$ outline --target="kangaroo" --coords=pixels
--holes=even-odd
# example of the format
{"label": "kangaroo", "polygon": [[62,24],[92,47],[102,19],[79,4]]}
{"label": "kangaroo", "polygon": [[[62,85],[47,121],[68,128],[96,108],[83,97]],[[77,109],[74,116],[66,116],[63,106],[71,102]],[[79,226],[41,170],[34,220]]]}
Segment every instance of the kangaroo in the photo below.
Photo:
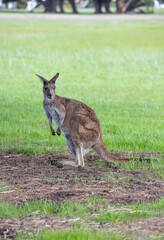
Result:
{"label": "kangaroo", "polygon": [[55,84],[60,74],[58,73],[49,81],[42,77],[36,74],[39,78],[43,85],[43,92],[44,96],[43,107],[46,115],[48,119],[50,128],[52,135],[56,135],[52,125],[52,120],[56,123],[57,127],[57,135],[60,136],[62,130],[63,134],[64,133],[67,143],[69,149],[75,160],[74,164],[78,166],[84,166],[84,157],[87,152],[92,148],[102,160],[115,163],[117,162],[120,163],[124,162],[124,160],[118,159],[111,155],[108,151],[104,143],[100,123],[95,112],[90,107],[85,104],[81,102],[76,100],[63,97],[56,95],[56,89]]}

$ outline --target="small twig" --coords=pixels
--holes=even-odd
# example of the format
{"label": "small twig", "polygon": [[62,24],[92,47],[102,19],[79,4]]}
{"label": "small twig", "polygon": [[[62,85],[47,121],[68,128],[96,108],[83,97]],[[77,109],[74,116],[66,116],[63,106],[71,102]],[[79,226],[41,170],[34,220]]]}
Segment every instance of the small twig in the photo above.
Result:
{"label": "small twig", "polygon": [[6,191],[0,192],[1,194],[14,192],[16,190],[9,190],[11,191]]}
{"label": "small twig", "polygon": [[81,219],[80,218],[79,216],[78,218],[72,219],[68,219],[69,222],[74,222]]}
{"label": "small twig", "polygon": [[23,215],[23,217],[28,216],[30,216],[36,214],[40,212],[40,210],[36,210],[38,211],[35,211],[31,213]]}
{"label": "small twig", "polygon": [[10,158],[20,156],[24,154],[10,154],[12,155],[4,156],[4,158]]}

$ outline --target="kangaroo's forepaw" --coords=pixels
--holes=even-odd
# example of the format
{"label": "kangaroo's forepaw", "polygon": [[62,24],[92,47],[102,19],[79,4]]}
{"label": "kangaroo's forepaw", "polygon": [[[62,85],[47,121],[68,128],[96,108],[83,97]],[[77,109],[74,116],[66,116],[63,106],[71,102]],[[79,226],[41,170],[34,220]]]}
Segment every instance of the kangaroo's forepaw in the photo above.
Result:
{"label": "kangaroo's forepaw", "polygon": [[57,135],[60,136],[61,135],[61,131],[59,127],[57,130]]}

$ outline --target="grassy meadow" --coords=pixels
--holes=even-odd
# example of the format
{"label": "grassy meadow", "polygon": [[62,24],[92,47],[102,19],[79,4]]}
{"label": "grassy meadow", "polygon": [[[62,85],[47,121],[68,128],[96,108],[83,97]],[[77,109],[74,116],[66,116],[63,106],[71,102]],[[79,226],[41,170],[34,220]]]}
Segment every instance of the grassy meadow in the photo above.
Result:
{"label": "grassy meadow", "polygon": [[37,153],[67,151],[66,142],[64,136],[51,136],[49,126],[42,107],[43,97],[41,84],[35,73],[39,74],[49,79],[58,72],[60,73],[56,90],[57,94],[82,101],[94,109],[101,123],[105,143],[109,151],[139,151],[143,152],[150,151],[159,152],[163,151],[163,88],[164,64],[163,43],[164,33],[162,21],[150,21],[84,20],[76,20],[36,21],[2,20],[0,24],[0,73],[0,149],[12,149],[18,152]]}
{"label": "grassy meadow", "polygon": [[[48,79],[52,78],[56,73],[60,73],[56,86],[56,93],[62,96],[80,100],[94,109],[101,123],[105,143],[109,151],[148,152],[164,152],[164,121],[163,106],[164,102],[163,93],[164,61],[164,22],[160,20],[139,20],[103,19],[69,18],[65,20],[33,20],[33,19],[25,20],[1,20],[0,25],[0,150],[13,150],[18,153],[43,153],[68,152],[63,133],[60,137],[51,135],[48,122],[42,107],[43,100],[42,85],[37,77],[36,73]],[[16,237],[17,240],[30,239],[46,240],[57,239],[99,240],[140,239],[126,232],[116,231],[107,231],[102,228],[98,230],[88,226],[88,221],[97,224],[115,224],[121,226],[126,223],[133,224],[137,219],[160,218],[164,216],[164,197],[152,202],[145,201],[132,203],[124,205],[109,204],[107,200],[91,197],[82,202],[66,201],[61,203],[44,200],[36,200],[23,202],[14,205],[10,202],[4,201],[0,203],[0,218],[27,221],[32,215],[32,219],[39,216],[55,218],[56,221],[79,217],[80,220],[74,221],[70,227],[56,231],[44,228],[36,232],[19,232]],[[121,171],[142,171],[144,176],[149,173],[150,179],[156,178],[163,179],[164,160],[160,158],[148,162],[132,161],[120,167]],[[0,182],[0,197],[6,191],[26,191],[22,186],[16,185],[6,186]],[[108,177],[108,184],[110,185],[119,180],[111,173]],[[39,174],[38,178],[45,177]],[[126,179],[129,183],[132,179]],[[54,122],[55,131],[57,129]],[[116,212],[112,210],[118,208]],[[158,237],[153,239],[163,239]]]}

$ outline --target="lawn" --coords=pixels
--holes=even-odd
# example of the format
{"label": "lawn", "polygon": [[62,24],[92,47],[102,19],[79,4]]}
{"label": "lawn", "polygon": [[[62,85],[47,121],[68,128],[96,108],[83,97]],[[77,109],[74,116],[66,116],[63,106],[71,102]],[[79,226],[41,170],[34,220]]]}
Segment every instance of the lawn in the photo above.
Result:
{"label": "lawn", "polygon": [[[0,239],[6,235],[20,240],[27,239],[75,239],[79,240],[150,239],[161,239],[164,235],[164,162],[162,158],[164,137],[163,106],[164,47],[163,43],[164,35],[164,23],[162,19],[142,20],[111,17],[98,18],[82,17],[71,17],[53,20],[36,20],[28,15],[26,20],[15,19],[1,20],[0,25],[0,164]],[[62,96],[80,100],[94,109],[101,123],[104,140],[109,151],[132,153],[145,156],[148,161],[131,161],[121,166],[115,166],[107,164],[95,159],[91,154],[86,160],[86,167],[80,170],[67,165],[62,168],[49,164],[57,155],[51,153],[68,153],[66,142],[63,133],[60,137],[51,135],[48,122],[42,107],[43,100],[42,85],[37,77],[36,73],[48,79],[52,78],[57,72],[61,73],[55,87],[57,94]]]}
{"label": "lawn", "polygon": [[1,73],[0,80],[1,84],[0,91],[0,149],[13,149],[18,152],[36,153],[40,152],[62,152],[67,150],[64,136],[51,136],[47,120],[42,107],[43,97],[41,84],[35,73],[39,74],[49,79],[59,71],[60,75],[57,84],[57,94],[82,101],[94,109],[101,123],[105,143],[110,151],[156,151],[163,152],[163,108],[162,104],[164,65],[163,43],[164,33],[162,21],[128,21],[80,20],[37,21],[1,21],[0,28],[0,52],[1,62],[0,67]]}

